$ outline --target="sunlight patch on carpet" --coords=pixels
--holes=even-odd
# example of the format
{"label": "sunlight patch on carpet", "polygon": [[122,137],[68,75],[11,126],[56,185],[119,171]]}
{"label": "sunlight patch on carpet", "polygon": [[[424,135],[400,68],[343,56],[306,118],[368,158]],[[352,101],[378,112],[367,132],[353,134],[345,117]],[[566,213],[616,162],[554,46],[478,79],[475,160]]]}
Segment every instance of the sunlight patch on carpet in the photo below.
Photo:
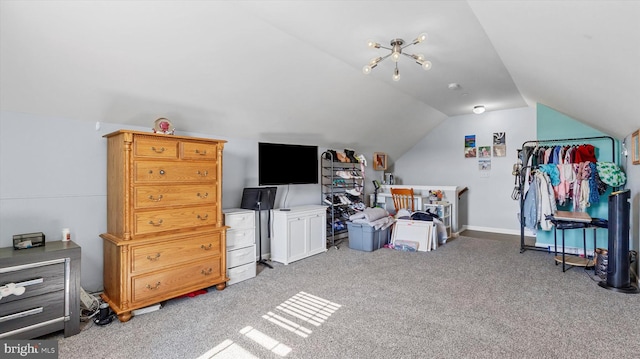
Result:
{"label": "sunlight patch on carpet", "polygon": [[327,300],[310,294],[305,292],[300,292],[275,308],[281,311],[296,318],[304,321],[315,326],[319,326],[342,306]]}
{"label": "sunlight patch on carpet", "polygon": [[269,312],[265,315],[263,315],[263,318],[271,322],[304,338],[308,337],[308,335],[312,333],[312,331],[298,324],[283,317],[272,312]]}
{"label": "sunlight patch on carpet", "polygon": [[250,326],[248,326],[240,330],[240,333],[251,339],[260,345],[276,354],[281,356],[285,356],[291,352],[292,348],[286,345],[281,343],[275,339],[256,329]]}
{"label": "sunlight patch on carpet", "polygon": [[[275,307],[281,312],[295,319],[291,320],[282,315],[270,311],[261,317],[274,325],[291,332],[303,338],[308,338],[314,331],[299,324],[294,320],[300,320],[318,327],[331,317],[341,306],[341,305],[302,291]],[[250,326],[245,326],[239,333],[266,349],[279,356],[284,357],[293,351],[293,348],[262,332]],[[201,356],[197,359],[224,359],[228,358],[239,359],[253,359],[258,358],[229,339],[224,341]]]}
{"label": "sunlight patch on carpet", "polygon": [[240,346],[235,343],[231,340],[226,340],[217,346],[211,349],[207,352],[198,358],[199,359],[258,359],[258,358],[244,349]]}

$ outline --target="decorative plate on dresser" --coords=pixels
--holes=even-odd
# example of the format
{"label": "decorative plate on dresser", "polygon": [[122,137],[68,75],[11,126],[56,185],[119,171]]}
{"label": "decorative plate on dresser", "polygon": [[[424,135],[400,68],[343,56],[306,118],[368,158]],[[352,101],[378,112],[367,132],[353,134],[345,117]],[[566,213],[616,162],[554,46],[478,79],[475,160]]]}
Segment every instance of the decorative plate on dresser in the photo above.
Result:
{"label": "decorative plate on dresser", "polygon": [[201,289],[214,286],[219,290],[224,289],[228,280],[226,273],[226,228],[223,223],[221,204],[222,166],[222,151],[226,141],[121,130],[104,136],[108,141],[107,196],[107,233],[102,234],[104,257],[104,292],[102,296],[122,322],[129,320],[132,311]]}

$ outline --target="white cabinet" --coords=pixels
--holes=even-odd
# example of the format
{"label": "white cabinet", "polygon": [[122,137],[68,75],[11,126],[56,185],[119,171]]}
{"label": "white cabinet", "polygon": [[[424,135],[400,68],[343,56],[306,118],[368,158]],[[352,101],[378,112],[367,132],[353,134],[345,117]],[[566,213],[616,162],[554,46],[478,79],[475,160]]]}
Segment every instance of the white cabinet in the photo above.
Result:
{"label": "white cabinet", "polygon": [[256,276],[256,255],[255,212],[251,210],[241,209],[224,209],[225,225],[231,228],[227,229],[226,245],[227,261],[227,275],[229,279],[226,285],[231,285]]}
{"label": "white cabinet", "polygon": [[291,208],[289,211],[273,210],[272,214],[273,218],[273,229],[271,241],[271,260],[285,264],[311,256],[326,251],[326,207],[319,205],[310,205]]}
{"label": "white cabinet", "polygon": [[446,228],[447,238],[451,238],[451,203],[432,204],[434,203],[424,203],[424,210],[437,215],[441,220]]}

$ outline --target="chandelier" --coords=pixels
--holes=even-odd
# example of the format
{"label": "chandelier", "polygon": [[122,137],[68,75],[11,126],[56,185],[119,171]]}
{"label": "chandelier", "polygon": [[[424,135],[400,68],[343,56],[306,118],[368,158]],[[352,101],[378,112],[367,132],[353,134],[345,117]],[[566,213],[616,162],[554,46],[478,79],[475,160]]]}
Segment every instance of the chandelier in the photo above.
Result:
{"label": "chandelier", "polygon": [[372,59],[368,64],[364,66],[362,70],[364,74],[369,74],[379,63],[387,58],[391,57],[392,61],[395,62],[395,68],[392,77],[394,81],[399,81],[400,77],[398,66],[398,62],[400,58],[400,55],[404,55],[414,60],[417,64],[421,65],[424,70],[430,70],[432,65],[430,61],[426,61],[423,54],[408,54],[403,52],[404,49],[408,47],[422,42],[427,39],[427,33],[422,33],[410,43],[406,45],[404,39],[393,39],[390,43],[391,47],[385,47],[378,43],[371,40],[368,41],[368,46],[374,48],[383,48],[391,51],[390,53],[384,56]]}

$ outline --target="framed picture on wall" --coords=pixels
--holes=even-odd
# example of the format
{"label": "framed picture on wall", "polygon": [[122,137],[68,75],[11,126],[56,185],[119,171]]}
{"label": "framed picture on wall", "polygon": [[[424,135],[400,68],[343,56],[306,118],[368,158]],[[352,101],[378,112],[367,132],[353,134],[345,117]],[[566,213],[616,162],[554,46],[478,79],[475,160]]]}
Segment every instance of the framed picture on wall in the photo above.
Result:
{"label": "framed picture on wall", "polygon": [[635,166],[640,164],[640,129],[633,133],[631,137],[632,151],[632,162]]}
{"label": "framed picture on wall", "polygon": [[387,155],[384,153],[377,152],[373,154],[373,169],[376,170],[386,170],[387,168]]}

